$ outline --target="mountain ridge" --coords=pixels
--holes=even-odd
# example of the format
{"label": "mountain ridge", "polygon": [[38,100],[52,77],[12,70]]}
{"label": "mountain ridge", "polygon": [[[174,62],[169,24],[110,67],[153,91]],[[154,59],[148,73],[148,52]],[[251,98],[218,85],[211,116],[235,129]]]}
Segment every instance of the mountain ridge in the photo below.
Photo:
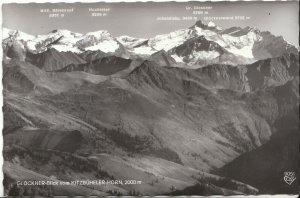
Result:
{"label": "mountain ridge", "polygon": [[[298,53],[297,48],[287,42],[281,37],[277,37],[266,31],[262,31],[249,27],[242,28],[236,27],[222,29],[215,25],[202,23],[201,19],[189,28],[179,30],[169,33],[156,36],[152,38],[143,39],[126,36],[121,36],[114,38],[108,31],[104,30],[96,31],[83,34],[72,32],[68,30],[55,30],[45,35],[38,35],[34,36],[18,31],[11,30],[3,28],[3,43],[9,43],[15,41],[22,43],[23,49],[32,53],[40,53],[47,50],[47,48],[53,48],[61,52],[69,51],[78,54],[84,53],[87,51],[95,51],[99,50],[106,54],[119,56],[125,58],[145,58],[149,57],[156,52],[163,50],[170,54],[174,58],[177,63],[183,63],[188,67],[195,64],[197,68],[210,64],[211,62],[223,64],[231,60],[230,64],[235,65],[243,63],[252,63],[258,60],[280,56],[284,53]],[[225,56],[221,54],[207,54],[207,50],[190,51],[190,55],[194,56],[194,59],[189,60],[175,53],[177,48],[190,40],[196,40],[202,38],[204,40],[218,44],[221,51],[225,51],[231,53]],[[201,51],[202,55],[195,55],[200,53]]]}

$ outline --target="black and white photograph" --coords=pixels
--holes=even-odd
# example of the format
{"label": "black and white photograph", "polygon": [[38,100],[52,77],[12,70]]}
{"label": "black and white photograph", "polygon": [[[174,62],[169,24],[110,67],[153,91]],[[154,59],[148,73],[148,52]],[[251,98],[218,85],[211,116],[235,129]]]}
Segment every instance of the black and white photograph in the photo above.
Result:
{"label": "black and white photograph", "polygon": [[4,196],[18,197],[89,196],[196,196],[299,195],[299,9],[299,1],[237,1],[199,2],[195,1],[177,2],[173,1],[155,2],[79,2],[70,3],[59,2],[51,3],[2,3],[2,42],[2,120],[3,190]]}

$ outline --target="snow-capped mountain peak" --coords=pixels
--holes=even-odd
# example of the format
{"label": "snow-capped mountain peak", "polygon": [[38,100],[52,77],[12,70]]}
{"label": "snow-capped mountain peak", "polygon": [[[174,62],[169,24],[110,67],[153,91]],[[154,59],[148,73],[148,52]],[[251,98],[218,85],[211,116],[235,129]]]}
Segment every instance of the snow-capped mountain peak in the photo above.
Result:
{"label": "snow-capped mountain peak", "polygon": [[214,22],[210,21],[207,23],[200,20],[198,20],[193,27],[196,28],[200,28],[204,30],[210,30],[215,32],[219,32],[223,29],[221,27],[217,26]]}
{"label": "snow-capped mountain peak", "polygon": [[61,29],[57,29],[52,31],[48,34],[48,36],[53,35],[62,36],[68,38],[68,37],[79,38],[83,36],[83,34],[70,31],[71,30]]}
{"label": "snow-capped mountain peak", "polygon": [[95,31],[86,33],[85,36],[93,36],[97,38],[98,39],[102,39],[112,37],[110,33],[106,30],[98,30],[100,31]]}
{"label": "snow-capped mountain peak", "polygon": [[215,23],[211,21],[206,25],[209,27],[216,27]]}
{"label": "snow-capped mountain peak", "polygon": [[85,34],[77,33],[68,30],[62,29],[53,30],[47,34],[43,35],[38,35],[34,36],[20,31],[7,29],[8,28],[3,28],[3,40],[9,38],[17,40],[23,40],[25,43],[25,47],[30,51],[34,53],[39,53],[47,50],[48,47],[53,48],[61,52],[69,51],[71,52],[80,53],[85,50],[89,50],[93,51],[100,50],[104,52],[114,52],[120,47],[116,39],[114,39],[108,31],[104,30],[89,32]]}
{"label": "snow-capped mountain peak", "polygon": [[21,31],[17,30],[12,30],[7,28],[3,28],[2,31],[2,39],[4,40],[8,38],[13,38],[19,40],[27,41],[35,38],[35,36],[31,35]]}
{"label": "snow-capped mountain peak", "polygon": [[136,47],[136,46],[140,45],[148,40],[149,39],[140,38],[136,38],[128,36],[124,36],[126,35],[117,37],[115,38],[124,46],[130,48]]}

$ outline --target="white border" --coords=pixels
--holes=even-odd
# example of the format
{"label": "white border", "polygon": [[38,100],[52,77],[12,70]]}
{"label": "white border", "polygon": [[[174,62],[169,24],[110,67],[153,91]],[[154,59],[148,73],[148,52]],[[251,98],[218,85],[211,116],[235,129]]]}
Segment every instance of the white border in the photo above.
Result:
{"label": "white border", "polygon": [[[1,31],[0,38],[2,41],[2,6],[3,4],[12,3],[86,3],[105,2],[109,3],[130,2],[173,2],[175,1],[169,0],[154,0],[150,1],[146,0],[141,0],[137,1],[133,0],[125,0],[121,1],[117,0],[76,0],[34,0],[4,0],[2,1],[0,0],[0,17]],[[3,144],[3,136],[2,132],[3,128],[3,113],[2,109],[3,103],[3,92],[2,94],[3,89],[2,82],[1,80],[0,87],[0,108],[1,106],[0,113],[0,129],[1,133],[0,142],[0,165],[1,169],[0,174],[0,196],[4,198],[3,177],[3,158],[2,154]],[[248,195],[244,196],[227,196],[225,197],[232,198],[246,198],[244,197],[251,198],[257,197],[262,198],[270,198],[268,197],[277,198],[295,198],[299,196],[297,195],[256,195],[258,196],[251,195]],[[299,2],[299,0],[257,0],[255,1],[277,2],[281,1],[286,2],[286,1],[293,2]],[[2,79],[2,46],[0,49],[0,58],[1,63],[0,75],[2,81]],[[242,1],[249,2],[254,1],[256,0],[225,0],[227,1],[233,2]],[[176,2],[190,2],[194,0],[177,0]],[[225,1],[223,0],[209,0],[212,2],[220,2]],[[203,2],[208,2],[210,1],[204,0],[196,0],[194,1]],[[216,198],[220,198],[225,196],[211,196],[209,197]],[[202,196],[187,196],[190,197],[204,197]],[[168,197],[166,196],[156,196],[159,197]],[[179,197],[187,197],[185,196],[176,196]],[[67,197],[69,196],[64,196]]]}
{"label": "white border", "polygon": [[[111,3],[128,2],[193,2],[191,1],[200,2],[218,2],[225,1],[223,0],[175,0],[177,1],[169,0],[151,0],[153,1],[145,0],[137,0],[139,1],[133,0],[121,0],[123,1],[117,0],[74,0],[31,0],[2,0],[4,1],[0,4],[13,3],[73,3],[80,2],[84,3],[103,2]],[[295,2],[299,2],[299,0],[225,0],[226,1],[230,1],[234,2],[239,1],[260,1],[273,2],[277,2],[281,1],[284,2],[288,1]]]}

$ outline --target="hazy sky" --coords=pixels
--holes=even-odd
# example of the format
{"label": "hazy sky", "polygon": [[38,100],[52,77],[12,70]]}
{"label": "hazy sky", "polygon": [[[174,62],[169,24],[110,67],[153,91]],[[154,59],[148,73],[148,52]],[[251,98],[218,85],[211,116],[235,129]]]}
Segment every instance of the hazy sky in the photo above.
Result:
{"label": "hazy sky", "polygon": [[[99,30],[107,30],[114,36],[127,35],[135,37],[141,37],[148,38],[158,34],[167,33],[175,30],[189,27],[195,23],[195,20],[163,21],[156,20],[159,17],[175,17],[192,16],[201,19],[205,22],[204,17],[245,16],[250,17],[250,19],[244,20],[212,20],[219,26],[223,28],[235,26],[243,27],[248,26],[255,27],[261,30],[267,30],[271,32],[275,35],[281,35],[288,41],[298,46],[298,35],[299,31],[298,20],[298,2],[211,2],[207,3],[201,2],[165,2],[155,3],[151,2],[143,3],[62,3],[48,4],[50,3],[40,4],[33,3],[27,4],[3,4],[3,27],[20,30],[32,34],[44,34],[55,29],[67,29],[76,32],[84,33]],[[51,9],[53,8],[73,8],[73,12],[65,14],[64,18],[49,18],[49,13],[41,13],[39,9]],[[105,17],[92,17],[89,8],[109,8],[110,10]],[[192,10],[186,10],[186,6],[192,7],[196,6],[200,7],[211,6],[212,9],[201,11],[208,11],[208,14],[202,15],[195,15]]]}

